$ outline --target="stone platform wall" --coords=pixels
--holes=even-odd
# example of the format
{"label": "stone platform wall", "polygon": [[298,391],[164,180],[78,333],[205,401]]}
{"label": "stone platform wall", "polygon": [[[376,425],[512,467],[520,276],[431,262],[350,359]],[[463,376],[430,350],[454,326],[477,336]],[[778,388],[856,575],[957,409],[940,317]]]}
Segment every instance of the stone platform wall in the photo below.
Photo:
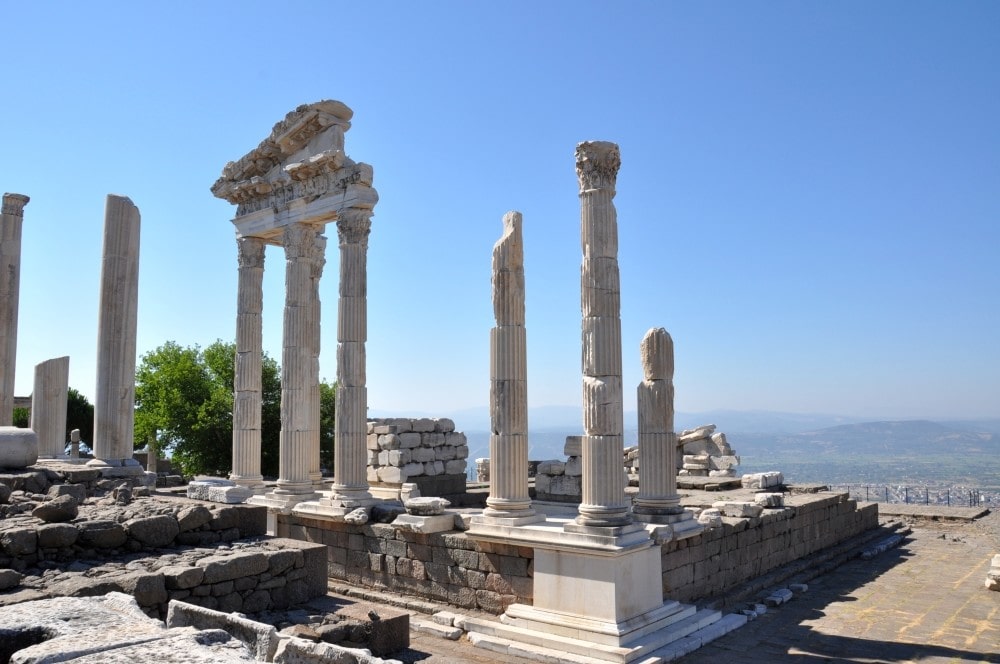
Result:
{"label": "stone platform wall", "polygon": [[758,518],[724,518],[722,527],[710,529],[692,538],[667,543],[662,546],[663,585],[665,596],[684,602],[722,594],[727,590],[748,580],[862,533],[878,526],[877,504],[868,504],[860,507],[843,492],[788,496],[785,509],[767,510]]}
{"label": "stone platform wall", "polygon": [[[328,544],[328,576],[358,586],[424,598],[464,608],[500,613],[513,602],[532,604],[533,590],[533,548],[477,542],[460,531],[428,535],[411,532],[386,524],[352,525],[294,515],[277,515],[277,536]],[[662,547],[664,597],[688,602],[715,595],[746,581],[877,526],[877,507],[871,504],[860,508],[844,494],[822,493],[788,497],[789,507],[769,511],[757,518],[724,518],[722,526],[684,540],[666,543]]]}
{"label": "stone platform wall", "polygon": [[532,577],[533,548],[477,542],[458,531],[435,534],[423,534],[397,528],[390,524],[370,524],[358,526],[291,515],[278,515],[278,536],[328,545],[328,573],[330,577],[361,587],[390,591],[440,602],[467,609],[477,609],[497,614],[501,613],[513,602],[532,604]]}

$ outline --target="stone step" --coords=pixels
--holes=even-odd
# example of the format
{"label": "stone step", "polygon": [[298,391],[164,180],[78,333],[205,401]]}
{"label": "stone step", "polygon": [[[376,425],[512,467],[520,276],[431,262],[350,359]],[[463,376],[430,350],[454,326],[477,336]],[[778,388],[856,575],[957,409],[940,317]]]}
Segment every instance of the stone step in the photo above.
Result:
{"label": "stone step", "polygon": [[654,652],[653,656],[664,662],[671,662],[746,624],[748,620],[747,616],[739,614],[727,614],[711,624],[695,631],[689,635],[677,640]]}
{"label": "stone step", "polygon": [[445,625],[429,621],[411,620],[410,625],[411,631],[424,633],[441,638],[449,640],[457,640],[463,635],[463,629],[449,625]]}
{"label": "stone step", "polygon": [[697,610],[692,606],[685,606],[682,618],[671,623],[632,642],[626,647],[611,646],[491,621],[468,619],[465,624],[470,642],[477,646],[501,653],[515,655],[553,664],[593,664],[597,662],[611,662],[617,664],[655,664],[663,660],[658,651],[703,630],[703,635],[694,640],[699,644],[726,633],[737,626],[730,626],[742,619],[742,625],[747,621],[745,616],[728,619],[723,626],[713,631],[711,627],[723,618],[719,611],[708,609]]}

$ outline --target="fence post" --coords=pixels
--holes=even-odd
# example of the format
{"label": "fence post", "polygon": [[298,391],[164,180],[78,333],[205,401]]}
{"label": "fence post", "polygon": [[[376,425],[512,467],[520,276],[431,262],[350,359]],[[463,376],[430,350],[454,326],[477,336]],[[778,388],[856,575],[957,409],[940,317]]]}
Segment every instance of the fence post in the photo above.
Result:
{"label": "fence post", "polygon": [[904,503],[908,505],[908,487],[904,487]]}

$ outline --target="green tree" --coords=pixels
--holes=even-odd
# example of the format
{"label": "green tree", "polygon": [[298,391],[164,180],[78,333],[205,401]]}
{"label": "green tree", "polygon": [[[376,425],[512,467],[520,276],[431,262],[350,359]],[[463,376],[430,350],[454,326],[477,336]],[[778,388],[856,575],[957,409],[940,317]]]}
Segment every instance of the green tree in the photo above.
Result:
{"label": "green tree", "polygon": [[67,395],[67,413],[66,432],[64,441],[69,441],[70,433],[73,429],[80,429],[81,440],[85,442],[91,447],[93,446],[94,407],[85,396],[73,388],[69,388]]}
{"label": "green tree", "polygon": [[[235,344],[218,341],[202,350],[197,346],[183,348],[171,340],[142,357],[136,375],[135,441],[137,446],[148,445],[159,452],[170,450],[172,459],[185,475],[206,474],[226,475],[232,467],[232,421]],[[261,473],[266,477],[276,477],[279,469],[281,383],[279,364],[265,353],[262,359]],[[336,385],[321,382],[321,448],[326,450],[327,468],[332,467],[332,443]]]}
{"label": "green tree", "polygon": [[321,403],[320,428],[320,456],[321,466],[328,472],[332,473],[334,466],[333,459],[334,433],[337,383],[319,382]]}
{"label": "green tree", "polygon": [[14,407],[12,414],[12,425],[21,428],[30,428],[30,409],[22,407]]}

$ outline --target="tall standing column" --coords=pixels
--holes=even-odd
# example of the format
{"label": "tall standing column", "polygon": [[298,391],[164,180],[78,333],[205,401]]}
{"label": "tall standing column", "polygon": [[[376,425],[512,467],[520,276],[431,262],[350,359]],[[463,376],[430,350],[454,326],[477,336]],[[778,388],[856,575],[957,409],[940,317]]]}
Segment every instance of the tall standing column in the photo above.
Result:
{"label": "tall standing column", "polygon": [[620,157],[618,145],[608,142],[583,142],[576,147],[576,167],[580,188],[581,212],[581,236],[583,255],[581,274],[583,404],[584,435],[582,442],[582,501],[576,523],[588,527],[617,527],[630,523],[629,503],[626,498],[622,461],[623,441],[623,399],[617,219],[613,200]]}
{"label": "tall standing column", "polygon": [[523,260],[522,215],[514,210],[503,217],[504,231],[493,250],[493,304],[497,325],[490,332],[491,383],[490,402],[491,418],[490,461],[490,494],[484,516],[504,519],[534,517],[528,490],[527,365],[526,361],[525,288]]}
{"label": "tall standing column", "polygon": [[676,435],[674,431],[674,353],[672,339],[663,327],[648,330],[640,344],[644,379],[637,389],[638,419],[639,471],[639,489],[633,514],[637,520],[653,522],[670,522],[665,516],[684,513],[676,487]]}
{"label": "tall standing column", "polygon": [[15,387],[15,374],[19,297],[23,208],[30,200],[28,196],[14,193],[4,193],[2,200],[2,217],[0,217],[0,426],[11,426],[13,422],[13,403]]}
{"label": "tall standing column", "polygon": [[373,211],[369,209],[351,208],[341,213],[337,221],[340,255],[340,276],[338,309],[337,386],[334,455],[334,482],[331,487],[334,501],[345,507],[372,499],[368,490],[366,437],[367,430],[366,350],[367,328],[367,249]]}
{"label": "tall standing column", "polygon": [[312,338],[312,257],[319,230],[314,226],[304,223],[296,223],[286,227],[283,233],[283,243],[286,255],[286,300],[284,314],[282,365],[281,432],[279,474],[275,494],[309,495],[313,493],[313,486],[309,475],[311,446],[311,385],[314,342]]}
{"label": "tall standing column", "polygon": [[69,359],[68,355],[43,362],[35,366],[34,386],[32,395],[31,426],[38,436],[39,458],[65,457]]}
{"label": "tall standing column", "polygon": [[322,474],[320,458],[321,444],[320,426],[321,420],[321,394],[319,386],[319,357],[321,349],[321,303],[319,295],[319,285],[325,264],[326,236],[318,235],[314,244],[310,264],[311,292],[311,306],[312,310],[310,322],[311,330],[310,334],[313,341],[310,386],[311,427],[310,432],[310,459],[309,474],[311,482],[317,487],[322,484]]}
{"label": "tall standing column", "polygon": [[126,197],[108,195],[106,206],[99,317],[97,379],[94,420],[94,460],[87,464],[108,468],[104,474],[141,474],[144,470],[133,457],[134,416],[140,220],[138,208]]}
{"label": "tall standing column", "polygon": [[265,252],[265,243],[261,238],[240,236],[237,240],[239,265],[233,419],[232,462],[231,479],[241,485],[253,488],[262,487],[261,458],[262,384],[262,333],[263,279]]}

